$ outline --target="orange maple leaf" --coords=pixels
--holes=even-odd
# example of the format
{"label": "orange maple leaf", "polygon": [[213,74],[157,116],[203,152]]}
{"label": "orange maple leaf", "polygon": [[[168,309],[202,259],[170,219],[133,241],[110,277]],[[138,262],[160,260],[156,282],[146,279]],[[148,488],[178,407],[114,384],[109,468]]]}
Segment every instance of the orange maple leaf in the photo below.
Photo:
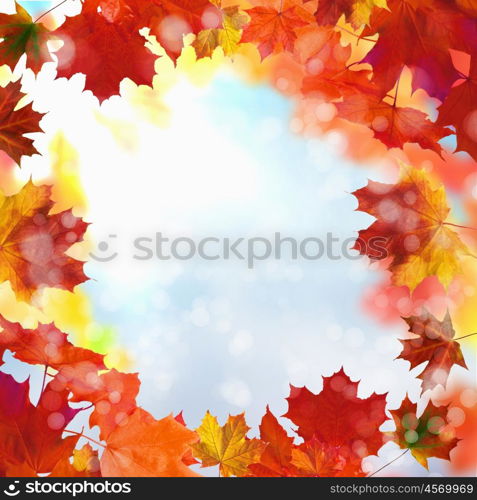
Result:
{"label": "orange maple leaf", "polygon": [[250,23],[244,28],[242,35],[241,42],[252,42],[256,44],[262,59],[275,52],[287,51],[292,52],[294,48],[294,44],[297,38],[296,29],[305,26],[309,23],[298,9],[298,7],[292,3],[285,1],[281,9],[276,9],[272,7],[258,6],[244,11],[251,17]]}
{"label": "orange maple leaf", "polygon": [[0,335],[0,360],[7,349],[14,353],[14,357],[19,360],[31,364],[41,364],[59,371],[66,366],[70,367],[82,363],[88,363],[94,365],[96,370],[105,369],[103,361],[104,356],[87,349],[76,347],[67,340],[67,335],[56,328],[54,324],[39,324],[36,329],[25,329],[18,323],[9,322],[0,314],[0,325],[2,331]]}
{"label": "orange maple leaf", "polygon": [[107,477],[194,477],[199,476],[186,466],[182,461],[191,444],[197,441],[197,434],[181,425],[171,416],[156,421],[152,416],[141,408],[137,408],[126,420],[111,433],[106,441],[106,446],[100,461],[102,476]]}

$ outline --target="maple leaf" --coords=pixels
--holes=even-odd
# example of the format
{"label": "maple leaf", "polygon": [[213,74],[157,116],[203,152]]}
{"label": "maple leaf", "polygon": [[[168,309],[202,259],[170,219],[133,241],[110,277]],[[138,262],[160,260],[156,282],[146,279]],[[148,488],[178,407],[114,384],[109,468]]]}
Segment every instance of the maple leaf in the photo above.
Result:
{"label": "maple leaf", "polygon": [[244,29],[242,35],[241,42],[252,42],[256,44],[262,60],[271,54],[275,52],[285,51],[292,52],[294,48],[294,44],[297,38],[296,29],[307,25],[308,22],[295,4],[289,3],[285,0],[281,9],[278,10],[272,7],[259,6],[246,10],[251,19],[249,24]]}
{"label": "maple leaf", "polygon": [[15,2],[16,8],[16,13],[12,15],[8,15],[0,13],[0,39],[3,39],[0,45],[0,65],[7,64],[13,71],[20,58],[23,54],[27,54],[26,67],[31,69],[37,74],[44,63],[52,60],[48,50],[47,43],[50,37],[49,31],[43,24],[34,22],[29,14],[22,6]]}
{"label": "maple leaf", "polygon": [[266,412],[262,419],[260,426],[260,438],[266,445],[257,463],[249,464],[249,470],[255,477],[280,477],[295,476],[297,472],[291,462],[292,458],[293,438],[289,437],[274,415],[272,414],[267,406]]}
{"label": "maple leaf", "polygon": [[18,323],[9,322],[0,314],[0,326],[3,330],[0,335],[0,360],[7,349],[14,353],[14,357],[19,360],[31,364],[41,364],[59,370],[64,367],[86,362],[95,365],[96,369],[105,369],[103,361],[104,356],[89,350],[74,346],[67,339],[67,335],[56,328],[54,324],[39,324],[36,329],[25,329]]}
{"label": "maple leaf", "polygon": [[458,76],[452,64],[449,49],[461,50],[469,53],[477,49],[477,20],[469,18],[450,2],[438,0],[388,0],[388,9],[375,9],[371,17],[369,28],[365,28],[362,34],[363,38],[379,32],[379,38],[375,45],[362,61],[372,64],[373,70],[373,80],[380,90],[380,95],[383,96],[393,88],[405,65],[412,69],[413,75],[413,89],[423,88],[430,95],[443,100]]}
{"label": "maple leaf", "polygon": [[248,20],[247,16],[240,10],[238,6],[222,7],[220,0],[211,0],[218,10],[217,17],[217,27],[205,29],[200,31],[192,44],[198,57],[211,57],[215,49],[221,46],[225,55],[231,55],[236,51],[241,37],[241,31]]}
{"label": "maple leaf", "polygon": [[29,382],[18,383],[9,375],[0,372],[0,457],[2,461],[11,464],[9,473],[18,473],[18,469],[25,471],[31,470],[35,473],[49,473],[59,461],[70,456],[78,440],[78,436],[72,436],[62,439],[63,430],[80,410],[70,408],[68,404],[68,391],[54,391],[48,384],[41,396],[38,406],[32,405],[29,399]]}
{"label": "maple leaf", "polygon": [[71,463],[69,458],[65,458],[58,462],[48,477],[101,477],[99,456],[98,455],[98,451],[93,449],[89,443],[88,443],[80,449],[73,450],[73,459]]}
{"label": "maple leaf", "polygon": [[292,454],[292,463],[301,475],[315,477],[330,477],[337,476],[343,470],[346,465],[347,459],[339,454],[339,448],[324,444],[314,436],[312,439],[304,443],[293,449]]}
{"label": "maple leaf", "polygon": [[455,432],[448,424],[446,418],[448,407],[444,406],[435,407],[430,401],[421,416],[417,417],[417,405],[412,403],[407,396],[399,409],[390,411],[396,427],[396,431],[390,434],[393,440],[403,449],[409,449],[414,457],[423,467],[428,468],[428,464],[427,459],[433,457],[449,460],[450,451],[457,445],[458,440],[455,436]]}
{"label": "maple leaf", "polygon": [[442,149],[438,141],[444,137],[451,134],[451,131],[428,120],[426,114],[419,110],[407,107],[400,107],[386,103],[372,94],[364,95],[356,94],[348,96],[344,101],[335,104],[340,117],[369,126],[373,132],[375,137],[390,148],[397,147],[402,149],[405,143],[417,143],[423,148],[440,153]]}
{"label": "maple leaf", "polygon": [[225,477],[234,476],[240,477],[248,475],[248,466],[258,460],[266,444],[257,439],[247,439],[246,434],[250,428],[246,425],[244,413],[234,416],[229,415],[225,425],[221,427],[216,418],[207,412],[197,432],[201,440],[192,446],[194,455],[202,461],[202,467],[207,467],[219,465],[221,475]]}
{"label": "maple leaf", "polygon": [[358,28],[369,23],[372,12],[377,7],[384,9],[387,9],[387,0],[356,0],[353,6],[353,10],[349,20],[353,27]]}
{"label": "maple leaf", "polygon": [[18,165],[22,156],[31,156],[38,152],[33,145],[33,140],[26,137],[23,135],[38,132],[42,132],[39,122],[43,115],[33,110],[31,103],[20,108],[16,109],[20,100],[24,95],[21,91],[21,84],[19,80],[4,87],[0,87],[0,149],[5,151]]}
{"label": "maple leaf", "polygon": [[400,181],[394,185],[369,181],[367,186],[354,192],[359,204],[357,210],[365,212],[378,219],[368,228],[359,232],[359,237],[354,248],[374,260],[381,260],[388,257],[392,259],[388,267],[392,274],[392,283],[397,286],[408,286],[412,292],[426,277],[435,275],[446,288],[455,276],[462,271],[459,256],[470,255],[469,251],[452,229],[445,222],[450,210],[447,205],[444,187],[434,188],[426,172],[411,167],[403,166]]}
{"label": "maple leaf", "polygon": [[98,425],[100,429],[100,438],[105,441],[117,427],[127,421],[129,415],[137,408],[136,397],[139,391],[140,383],[137,374],[125,374],[113,369],[98,376],[87,372],[83,377],[75,378],[73,373],[73,377],[68,377],[68,372],[62,371],[59,375],[66,378],[65,384],[73,393],[72,401],[91,401],[94,405],[94,410],[91,414],[89,422],[91,427]]}
{"label": "maple leaf", "polygon": [[410,339],[400,340],[403,346],[403,350],[398,358],[408,360],[411,364],[411,369],[424,363],[428,363],[418,377],[423,380],[422,388],[423,392],[432,389],[440,384],[445,387],[450,370],[455,363],[467,369],[459,344],[453,340],[455,333],[449,311],[441,322],[426,310],[421,316],[412,316],[408,318],[403,318],[409,326],[409,332],[416,336]]}
{"label": "maple leaf", "polygon": [[368,70],[355,70],[348,68],[347,63],[351,55],[351,46],[343,47],[340,42],[341,37],[339,33],[331,31],[325,39],[326,43],[323,43],[322,47],[306,60],[306,65],[309,75],[303,79],[302,90],[303,94],[307,96],[316,97],[326,100],[335,100],[345,96],[348,98],[354,95],[358,92],[364,93],[372,91],[372,85],[369,79],[371,72]]}
{"label": "maple leaf", "polygon": [[375,7],[387,8],[387,4],[386,0],[319,0],[318,6],[315,15],[318,25],[335,25],[343,14],[346,21],[348,21],[356,28],[368,23],[372,12]]}
{"label": "maple leaf", "polygon": [[315,14],[316,20],[319,25],[335,25],[341,16],[344,15],[347,20],[350,17],[352,13],[355,0],[319,0],[318,7]]}
{"label": "maple leaf", "polygon": [[1,217],[0,224],[0,282],[9,280],[18,299],[28,301],[34,292],[46,286],[70,290],[87,279],[83,271],[83,263],[70,257],[66,253],[74,243],[82,241],[87,224],[69,210],[52,215],[50,212],[54,204],[50,197],[51,187],[45,185],[36,187],[30,180],[17,194],[7,197],[0,194]]}
{"label": "maple leaf", "polygon": [[69,78],[78,73],[83,73],[86,77],[85,89],[93,92],[100,102],[119,93],[120,82],[125,78],[129,78],[137,84],[151,85],[155,73],[154,66],[156,57],[145,45],[146,39],[139,34],[138,27],[125,15],[121,16],[115,15],[116,11],[98,8],[98,0],[85,0],[81,14],[73,17],[68,17],[63,25],[54,31],[54,35],[63,40],[64,45],[56,54],[58,58],[58,78],[64,77]]}
{"label": "maple leaf", "polygon": [[[192,449],[188,449],[182,459],[183,463],[187,466],[193,465],[199,463],[194,457],[192,453]],[[185,427],[187,427],[187,426],[183,417],[183,415],[182,411],[174,417],[176,421]]]}
{"label": "maple leaf", "polygon": [[386,419],[385,413],[386,395],[380,395],[374,394],[365,399],[357,398],[357,391],[358,383],[352,382],[343,369],[329,377],[323,377],[323,390],[317,395],[313,394],[306,388],[291,387],[290,395],[287,399],[289,406],[288,412],[284,416],[290,419],[298,428],[298,434],[307,441],[315,437],[320,441],[328,446],[338,447],[341,456],[350,461],[360,460],[366,456],[375,454],[383,444],[383,437],[379,428]]}
{"label": "maple leaf", "polygon": [[107,477],[194,477],[198,475],[192,471],[182,462],[182,458],[186,453],[190,445],[197,440],[197,435],[179,423],[171,416],[156,421],[152,416],[141,408],[137,408],[127,419],[108,436],[105,449],[100,459],[102,476]]}
{"label": "maple leaf", "polygon": [[452,88],[442,105],[438,109],[439,113],[437,123],[441,125],[451,125],[456,128],[457,146],[456,151],[467,151],[473,158],[477,160],[477,56],[475,55],[471,58],[469,74]]}

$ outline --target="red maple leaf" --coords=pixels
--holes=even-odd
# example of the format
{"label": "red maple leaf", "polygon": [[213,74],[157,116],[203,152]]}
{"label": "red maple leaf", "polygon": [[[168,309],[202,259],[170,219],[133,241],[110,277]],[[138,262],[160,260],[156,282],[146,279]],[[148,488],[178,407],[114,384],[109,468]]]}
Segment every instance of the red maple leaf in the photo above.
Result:
{"label": "red maple leaf", "polygon": [[61,459],[69,458],[78,440],[77,436],[62,438],[63,430],[80,410],[70,408],[67,401],[68,393],[64,391],[57,391],[52,389],[47,385],[41,396],[39,403],[36,407],[29,401],[29,382],[18,383],[9,375],[0,373],[0,460],[2,467],[7,473],[10,467],[10,474],[18,473],[18,468],[36,473],[49,473]]}
{"label": "red maple leaf", "polygon": [[442,148],[438,141],[444,137],[451,134],[450,130],[430,121],[422,111],[407,107],[399,107],[382,101],[374,94],[356,94],[348,95],[344,101],[336,104],[339,116],[348,120],[369,126],[373,132],[374,136],[390,148],[396,147],[401,148],[407,143],[417,143],[423,148],[440,153]]}
{"label": "red maple leaf", "polygon": [[462,352],[458,343],[453,340],[455,333],[449,312],[441,322],[426,310],[421,316],[412,316],[408,318],[403,318],[409,326],[409,332],[415,335],[412,339],[400,340],[404,349],[398,357],[411,362],[411,369],[424,363],[428,363],[418,377],[423,380],[422,390],[425,391],[433,388],[440,384],[445,387],[450,370],[454,364],[467,368]]}
{"label": "red maple leaf", "polygon": [[469,72],[467,76],[457,81],[446,98],[442,105],[438,108],[439,114],[437,121],[438,125],[451,125],[455,127],[457,140],[457,151],[467,151],[473,158],[477,160],[477,57],[475,54],[471,59]]}
{"label": "red maple leaf", "polygon": [[33,110],[31,103],[24,106],[19,109],[16,109],[19,102],[24,95],[21,91],[21,83],[19,81],[8,84],[5,88],[0,87],[0,149],[5,151],[17,164],[20,164],[20,160],[23,155],[30,156],[38,152],[33,145],[33,140],[24,136],[28,134],[42,131],[39,123],[43,115]]}
{"label": "red maple leaf", "polygon": [[67,18],[64,24],[53,33],[63,41],[65,45],[57,52],[58,62],[58,72],[56,76],[69,78],[78,73],[83,73],[86,77],[85,89],[91,90],[100,102],[118,93],[120,82],[125,78],[129,78],[139,85],[151,85],[155,73],[154,64],[157,57],[145,46],[146,40],[139,32],[135,16],[131,20],[129,16],[116,14],[110,10],[98,8],[98,0],[85,0],[81,14],[76,16]]}
{"label": "red maple leaf", "polygon": [[380,95],[383,96],[393,88],[405,65],[412,69],[413,75],[413,89],[422,88],[430,95],[443,100],[458,76],[452,64],[449,48],[469,52],[477,50],[477,20],[465,15],[451,2],[440,0],[388,0],[388,9],[374,9],[369,25],[361,34],[365,37],[379,32],[379,37],[377,43],[366,56],[363,61],[371,64],[373,68],[373,80],[380,90]]}
{"label": "red maple leaf", "polygon": [[358,383],[351,381],[343,369],[329,377],[323,377],[323,389],[317,396],[305,388],[291,387],[290,395],[287,399],[289,404],[288,412],[284,416],[290,419],[298,428],[297,433],[306,440],[311,440],[314,436],[322,442],[328,445],[340,448],[340,454],[348,460],[359,460],[366,456],[376,454],[383,444],[383,435],[378,429],[386,419],[385,411],[386,395],[373,394],[365,399],[357,398]]}

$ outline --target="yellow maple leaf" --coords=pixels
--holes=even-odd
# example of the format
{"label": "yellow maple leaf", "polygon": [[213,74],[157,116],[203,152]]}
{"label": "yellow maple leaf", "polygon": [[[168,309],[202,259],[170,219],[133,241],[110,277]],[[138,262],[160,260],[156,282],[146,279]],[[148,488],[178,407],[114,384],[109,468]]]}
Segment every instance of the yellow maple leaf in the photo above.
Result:
{"label": "yellow maple leaf", "polygon": [[234,476],[242,477],[248,474],[248,466],[258,460],[265,446],[263,442],[258,439],[247,439],[246,434],[250,428],[246,425],[244,413],[234,416],[229,416],[225,425],[221,427],[216,418],[207,412],[200,427],[196,431],[199,435],[200,441],[192,446],[195,457],[202,461],[202,467],[220,465],[220,474],[225,477]]}
{"label": "yellow maple leaf", "polygon": [[425,278],[435,275],[446,288],[456,275],[462,272],[461,258],[472,255],[457,233],[451,227],[456,225],[446,221],[450,211],[447,204],[446,195],[443,185],[435,188],[427,172],[403,165],[400,181],[396,185],[385,184],[369,181],[367,186],[353,193],[359,201],[358,210],[366,212],[378,219],[371,226],[360,232],[355,249],[375,260],[391,258],[389,269],[392,273],[392,283],[397,286],[408,286],[412,292]]}
{"label": "yellow maple leaf", "polygon": [[369,23],[370,17],[374,8],[376,7],[383,8],[387,8],[387,0],[356,0],[353,9],[350,20],[351,24],[356,28],[358,28]]}
{"label": "yellow maple leaf", "polygon": [[221,17],[221,21],[220,28],[205,29],[200,32],[192,43],[198,57],[211,57],[214,51],[217,47],[221,47],[225,55],[231,55],[236,51],[241,37],[241,30],[247,22],[248,18],[246,14],[240,10],[238,6],[222,7],[220,1],[211,1],[216,6]]}

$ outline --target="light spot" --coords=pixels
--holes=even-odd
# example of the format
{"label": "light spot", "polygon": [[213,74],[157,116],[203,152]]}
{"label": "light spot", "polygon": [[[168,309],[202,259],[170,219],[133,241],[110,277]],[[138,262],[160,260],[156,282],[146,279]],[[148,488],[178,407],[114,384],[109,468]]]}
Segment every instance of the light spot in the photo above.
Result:
{"label": "light spot", "polygon": [[65,418],[62,413],[57,412],[53,412],[48,416],[47,420],[47,424],[49,428],[53,430],[57,430],[62,429],[65,425]]}
{"label": "light spot", "polygon": [[406,236],[404,240],[404,246],[407,252],[412,253],[416,252],[420,247],[420,240],[418,236],[412,234],[407,236]]}
{"label": "light spot", "polygon": [[450,424],[455,427],[458,427],[464,424],[466,417],[465,411],[458,407],[452,407],[454,408],[450,408],[447,414],[447,419]]}
{"label": "light spot", "polygon": [[435,417],[431,417],[428,421],[427,426],[429,432],[435,434],[439,434],[444,427],[445,426],[445,422],[443,418],[438,416],[433,416]]}
{"label": "light spot", "polygon": [[467,408],[471,408],[476,405],[477,405],[477,391],[473,389],[470,388],[463,390],[460,396],[460,400],[463,406]]}
{"label": "light spot", "polygon": [[419,437],[418,433],[414,430],[409,430],[405,432],[404,437],[407,443],[412,444],[416,443],[418,441]]}
{"label": "light spot", "polygon": [[383,132],[389,127],[389,123],[388,119],[384,116],[378,116],[373,119],[371,126],[375,131],[379,132]]}

